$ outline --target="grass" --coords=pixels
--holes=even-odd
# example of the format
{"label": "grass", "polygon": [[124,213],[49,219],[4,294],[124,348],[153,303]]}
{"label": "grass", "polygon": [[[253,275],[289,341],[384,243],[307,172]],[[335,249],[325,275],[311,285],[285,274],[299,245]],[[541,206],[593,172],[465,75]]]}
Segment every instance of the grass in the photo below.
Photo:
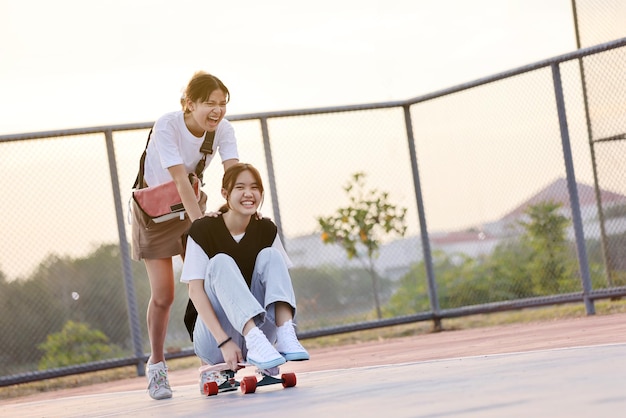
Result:
{"label": "grass", "polygon": [[[444,330],[454,330],[478,328],[518,323],[528,323],[582,317],[587,316],[584,305],[578,304],[574,305],[564,305],[488,314],[475,315],[466,317],[442,320]],[[135,366],[130,366],[113,369],[39,381],[4,387],[0,387],[0,400],[25,396],[38,393],[83,386],[137,377]],[[310,349],[339,346],[370,341],[376,341],[401,337],[422,335],[432,332],[432,322],[419,322],[411,324],[361,331],[305,340],[306,347]],[[605,315],[619,313],[626,313],[626,300],[616,300],[614,301],[596,301],[594,305],[596,310],[596,315]],[[173,371],[194,368],[198,367],[198,360],[194,357],[168,360],[168,368]]]}

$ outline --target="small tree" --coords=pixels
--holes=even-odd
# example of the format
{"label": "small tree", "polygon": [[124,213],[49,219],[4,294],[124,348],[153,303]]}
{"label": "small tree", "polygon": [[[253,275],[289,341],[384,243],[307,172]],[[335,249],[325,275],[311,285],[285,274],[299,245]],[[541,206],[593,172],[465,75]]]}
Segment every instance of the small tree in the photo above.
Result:
{"label": "small tree", "polygon": [[39,364],[40,369],[44,369],[67,366],[101,360],[108,358],[120,353],[119,348],[113,345],[108,344],[109,339],[105,334],[98,330],[93,330],[86,324],[76,322],[69,320],[60,332],[48,335],[46,342],[39,345],[39,348],[44,351],[44,355]]}
{"label": "small tree", "polygon": [[326,244],[336,243],[342,246],[345,250],[349,259],[356,258],[362,261],[371,276],[374,300],[378,319],[382,318],[379,296],[379,279],[374,267],[374,260],[378,255],[380,244],[384,237],[394,234],[404,236],[406,229],[405,217],[407,209],[389,203],[389,193],[376,190],[365,191],[365,174],[361,172],[356,172],[344,188],[348,195],[349,203],[348,207],[339,208],[334,216],[316,218],[322,230],[322,241]]}
{"label": "small tree", "polygon": [[569,251],[569,246],[566,234],[566,229],[570,222],[568,218],[558,212],[562,204],[550,201],[545,201],[529,207],[525,212],[529,218],[528,222],[520,221],[525,230],[522,240],[528,244],[532,250],[531,260],[528,267],[531,274],[533,289],[536,294],[552,294],[564,291],[571,291],[574,283],[573,279],[576,274],[576,267]]}

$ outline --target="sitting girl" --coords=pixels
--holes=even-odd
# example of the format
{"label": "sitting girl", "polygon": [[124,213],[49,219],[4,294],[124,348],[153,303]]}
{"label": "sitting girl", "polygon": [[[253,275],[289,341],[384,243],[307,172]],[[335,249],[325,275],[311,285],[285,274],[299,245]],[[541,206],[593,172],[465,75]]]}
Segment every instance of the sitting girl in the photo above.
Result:
{"label": "sitting girl", "polygon": [[[227,203],[220,209],[221,214],[196,220],[190,228],[181,280],[189,285],[189,295],[197,314],[191,329],[195,352],[204,364],[226,363],[234,372],[240,368],[239,364],[245,361],[262,370],[274,369],[275,373],[278,366],[288,361],[309,360],[309,354],[297,339],[294,320],[296,309],[296,301],[288,269],[292,265],[277,234],[277,227],[270,219],[257,217],[257,211],[263,199],[263,184],[258,170],[249,164],[237,163],[225,171],[221,192]],[[186,321],[189,327],[190,317],[186,315]]]}

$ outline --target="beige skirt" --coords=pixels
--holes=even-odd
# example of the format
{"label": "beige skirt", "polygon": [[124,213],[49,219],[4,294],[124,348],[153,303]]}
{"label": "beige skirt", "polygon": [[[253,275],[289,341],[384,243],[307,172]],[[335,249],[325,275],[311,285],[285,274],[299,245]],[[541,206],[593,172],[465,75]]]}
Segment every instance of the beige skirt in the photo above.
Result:
{"label": "beige skirt", "polygon": [[[176,218],[160,223],[155,223],[139,209],[135,201],[131,198],[132,226],[132,239],[131,243],[132,255],[133,260],[170,258],[177,255],[184,255],[187,233],[191,223],[186,213],[184,219]],[[201,191],[201,198],[199,202],[200,208],[203,213],[205,212],[207,197],[205,193]]]}

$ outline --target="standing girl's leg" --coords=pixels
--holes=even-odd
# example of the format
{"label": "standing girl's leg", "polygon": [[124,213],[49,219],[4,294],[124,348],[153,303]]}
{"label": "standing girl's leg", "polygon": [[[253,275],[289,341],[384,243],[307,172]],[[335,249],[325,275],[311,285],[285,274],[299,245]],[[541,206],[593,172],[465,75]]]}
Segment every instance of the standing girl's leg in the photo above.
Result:
{"label": "standing girl's leg", "polygon": [[171,257],[165,259],[148,259],[144,260],[150,284],[151,292],[151,296],[147,310],[147,325],[151,348],[151,355],[149,359],[150,363],[155,364],[165,360],[164,355],[164,347],[171,306],[174,300],[174,275]]}
{"label": "standing girl's leg", "polygon": [[174,298],[174,275],[171,257],[162,259],[144,259],[151,289],[151,296],[147,311],[147,325],[151,349],[151,354],[148,360],[147,372],[149,395],[155,399],[171,398],[172,393],[167,376],[167,369],[164,356],[164,347],[170,311]]}

